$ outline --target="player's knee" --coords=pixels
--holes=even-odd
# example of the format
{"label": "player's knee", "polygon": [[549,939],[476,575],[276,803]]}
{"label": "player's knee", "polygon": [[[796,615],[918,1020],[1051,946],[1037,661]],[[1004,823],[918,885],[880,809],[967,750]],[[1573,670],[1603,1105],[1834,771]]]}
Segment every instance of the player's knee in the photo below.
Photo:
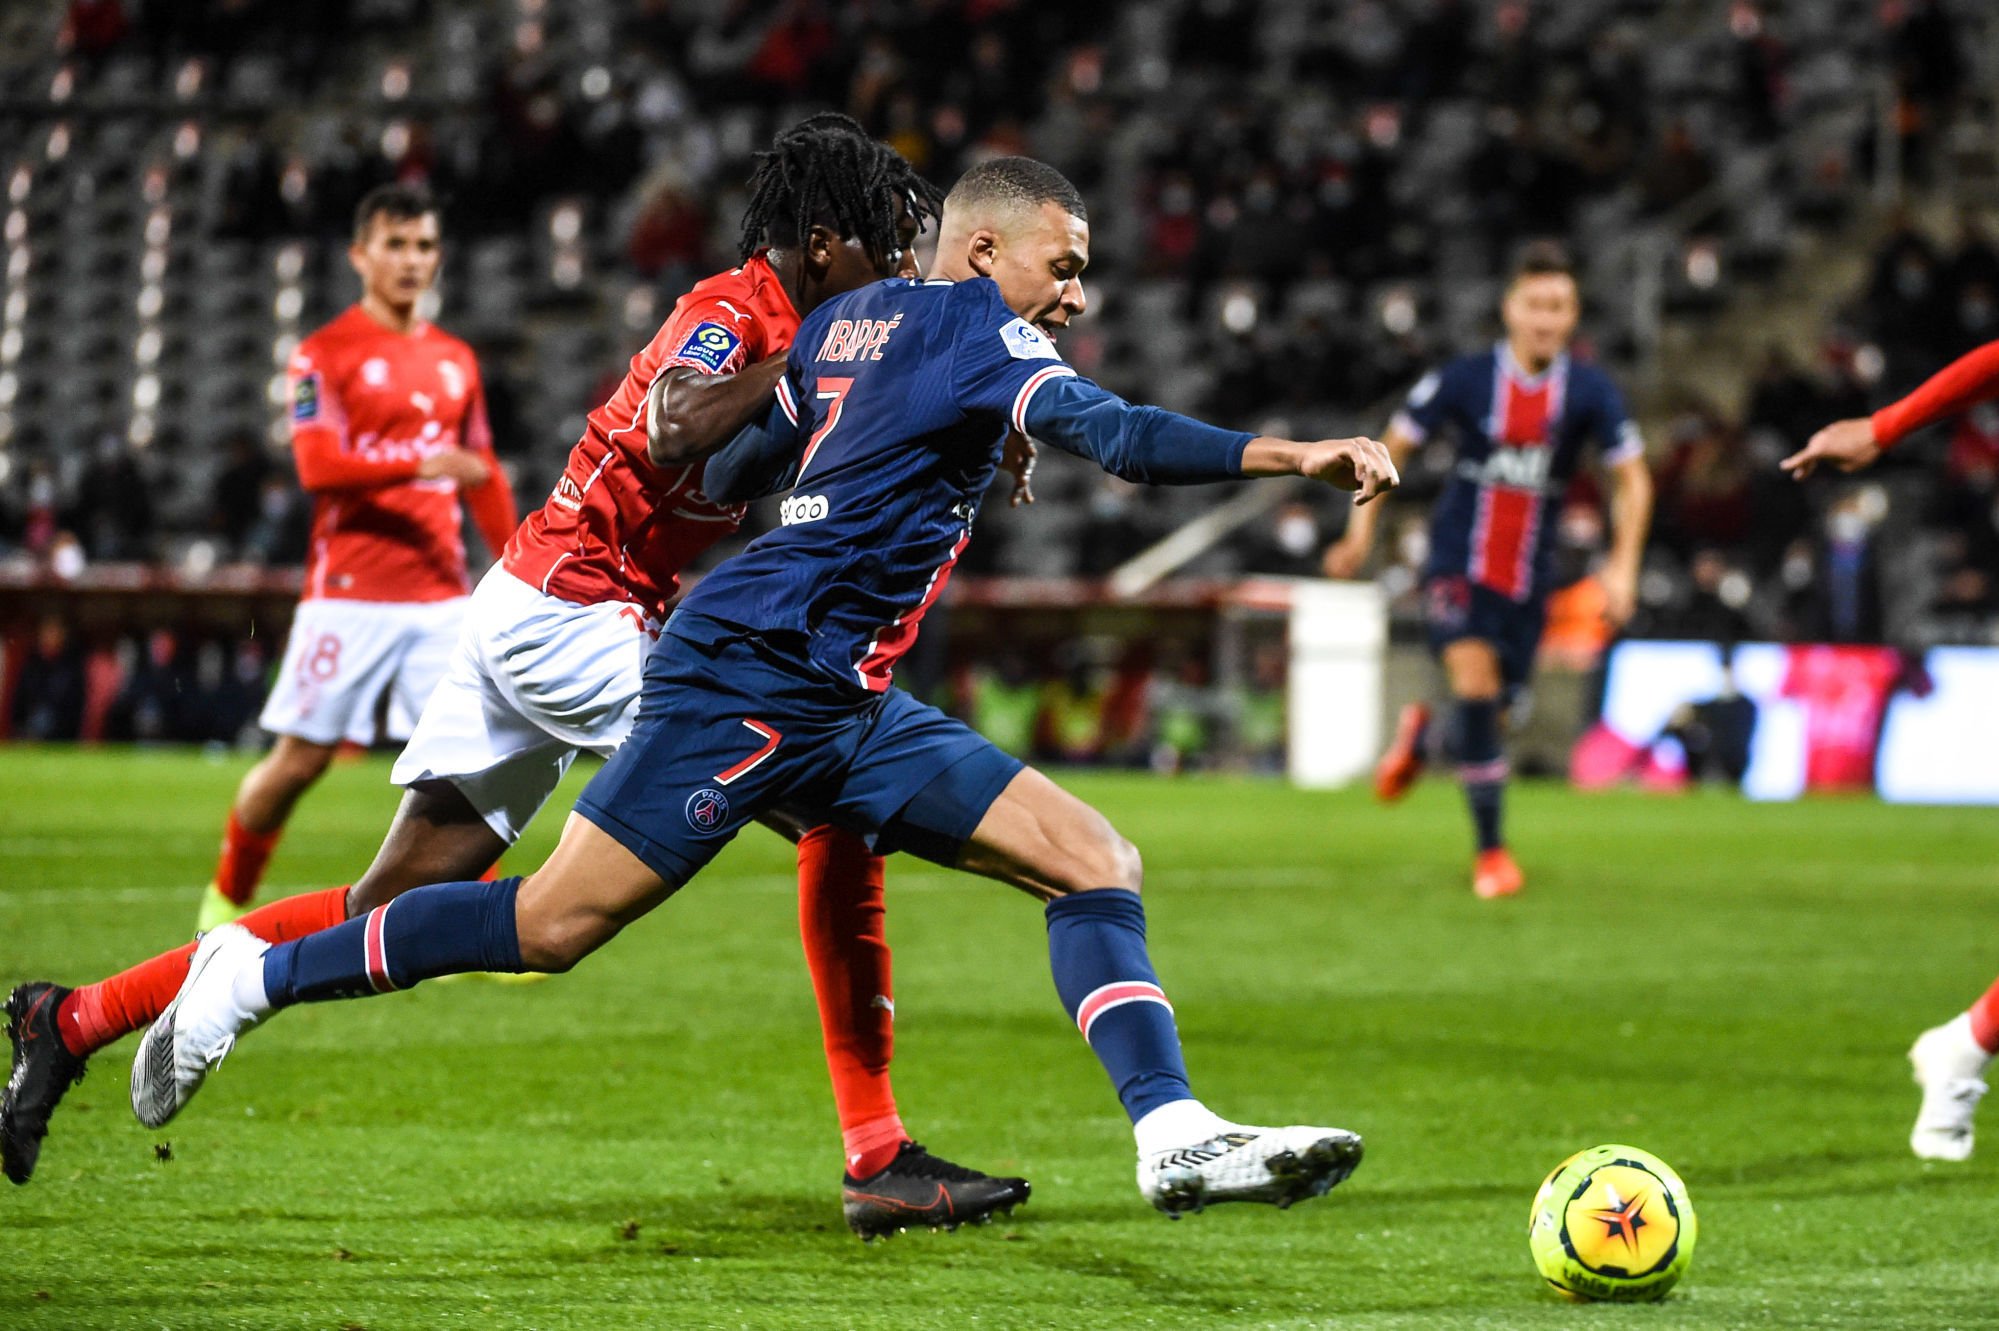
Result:
{"label": "player's knee", "polygon": [[1503,685],[1497,663],[1480,656],[1469,656],[1451,662],[1448,670],[1450,689],[1454,698],[1462,701],[1479,702],[1492,701],[1499,698]]}
{"label": "player's knee", "polygon": [[1116,888],[1137,892],[1142,886],[1143,867],[1140,853],[1134,844],[1106,824],[1099,835],[1088,846],[1076,848],[1064,873],[1055,885],[1061,895],[1103,888]]}
{"label": "player's knee", "polygon": [[1113,832],[1110,853],[1113,865],[1113,882],[1115,886],[1136,892],[1142,888],[1143,872],[1142,857],[1136,845],[1121,835]]}
{"label": "player's knee", "polygon": [[554,974],[567,973],[590,951],[582,942],[582,931],[556,923],[536,927],[520,926],[518,943],[522,964],[526,970]]}
{"label": "player's knee", "polygon": [[1502,691],[1501,685],[1497,679],[1490,680],[1479,678],[1454,683],[1452,694],[1455,699],[1462,702],[1483,703],[1499,701]]}
{"label": "player's knee", "polygon": [[550,914],[517,908],[516,920],[517,942],[523,966],[528,970],[556,974],[570,971],[602,941],[609,921],[590,912],[570,910]]}

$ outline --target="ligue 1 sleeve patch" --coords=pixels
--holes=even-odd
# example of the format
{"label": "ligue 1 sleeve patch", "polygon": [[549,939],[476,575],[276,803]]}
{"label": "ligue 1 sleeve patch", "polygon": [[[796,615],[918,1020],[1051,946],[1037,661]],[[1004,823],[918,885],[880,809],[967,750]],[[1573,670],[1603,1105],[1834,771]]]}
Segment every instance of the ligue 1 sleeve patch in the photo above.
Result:
{"label": "ligue 1 sleeve patch", "polygon": [[317,371],[297,377],[294,382],[291,418],[294,424],[308,423],[319,419],[321,408],[321,392],[320,377]]}
{"label": "ligue 1 sleeve patch", "polygon": [[1436,394],[1441,384],[1441,374],[1434,370],[1425,374],[1412,389],[1408,396],[1406,404],[1411,409],[1424,407]]}
{"label": "ligue 1 sleeve patch", "polygon": [[692,330],[674,355],[676,362],[694,365],[712,374],[719,373],[742,344],[742,339],[727,327],[716,322],[703,322]]}
{"label": "ligue 1 sleeve patch", "polygon": [[1016,318],[1001,327],[1000,336],[1011,357],[1023,360],[1060,360],[1060,353],[1049,338],[1023,319]]}

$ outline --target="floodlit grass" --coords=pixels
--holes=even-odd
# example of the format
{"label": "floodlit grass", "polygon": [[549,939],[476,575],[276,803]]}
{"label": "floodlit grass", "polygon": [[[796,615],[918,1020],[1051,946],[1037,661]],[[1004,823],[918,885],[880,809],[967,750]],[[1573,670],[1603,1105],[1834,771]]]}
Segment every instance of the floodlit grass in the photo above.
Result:
{"label": "floodlit grass", "polygon": [[[1999,814],[1839,801],[1759,808],[1722,795],[1582,797],[1551,786],[1517,790],[1511,814],[1529,893],[1514,902],[1477,902],[1468,890],[1468,836],[1454,790],[1433,783],[1398,809],[1256,781],[1072,777],[1145,851],[1153,953],[1177,1009],[1197,1089],[1221,1112],[1252,1122],[1331,1121],[1367,1135],[1367,1163],[1333,1196],[1286,1213],[1238,1206],[1168,1224],[1137,1197],[1129,1132],[1106,1083],[1054,998],[1036,906],[997,886],[900,859],[890,869],[890,932],[897,951],[898,1089],[906,1122],[938,1153],[1033,1179],[1033,1202],[995,1227],[861,1246],[840,1223],[838,1139],[794,923],[787,848],[761,831],[741,839],[696,885],[570,975],[522,988],[467,982],[364,1002],[298,1008],[250,1037],[167,1133],[139,1129],[125,1104],[131,1040],[108,1049],[59,1112],[35,1182],[0,1192],[0,1328],[22,1328],[1129,1327],[1963,1327],[1999,1325],[1999,1115],[1985,1154],[1960,1167],[1922,1165],[1905,1148],[1916,1097],[1901,1055],[1914,1033],[1964,1007],[1999,968]],[[93,979],[186,936],[241,763],[176,752],[0,750],[0,981]],[[1619,1140],[1657,1151],[1687,1178],[1703,1231],[1690,1276],[1660,1307],[1573,1307],[1543,1289],[1526,1258],[1527,1203],[1544,1172],[1573,1149]],[[383,760],[339,767],[302,807],[272,867],[273,893],[350,880],[373,853],[394,802]],[[510,865],[536,865],[561,826],[552,809]]]}

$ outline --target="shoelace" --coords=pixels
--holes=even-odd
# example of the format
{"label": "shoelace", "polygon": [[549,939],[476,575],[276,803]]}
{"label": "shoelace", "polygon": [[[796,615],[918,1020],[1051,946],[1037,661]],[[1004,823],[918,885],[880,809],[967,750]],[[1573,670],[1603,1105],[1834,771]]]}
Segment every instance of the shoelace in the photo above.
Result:
{"label": "shoelace", "polygon": [[951,1182],[969,1182],[983,1177],[977,1172],[951,1163],[929,1154],[920,1144],[911,1142],[904,1145],[897,1157],[885,1170],[907,1176]]}
{"label": "shoelace", "polygon": [[1178,1150],[1164,1158],[1159,1164],[1166,1167],[1198,1166],[1208,1163],[1237,1148],[1255,1140],[1258,1134],[1235,1131],[1218,1135],[1207,1140]]}

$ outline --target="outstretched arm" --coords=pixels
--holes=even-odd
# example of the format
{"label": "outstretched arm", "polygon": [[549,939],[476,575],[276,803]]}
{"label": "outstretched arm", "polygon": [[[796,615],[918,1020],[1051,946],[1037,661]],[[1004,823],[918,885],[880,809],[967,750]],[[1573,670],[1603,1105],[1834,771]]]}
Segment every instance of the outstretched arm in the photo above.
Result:
{"label": "outstretched arm", "polygon": [[1872,465],[1882,453],[1913,432],[1999,396],[1999,340],[1980,347],[1950,364],[1908,395],[1869,416],[1837,421],[1814,434],[1805,447],[1779,464],[1799,480],[1809,476],[1821,462],[1847,473]]}
{"label": "outstretched arm", "polygon": [[1032,438],[1091,459],[1120,478],[1147,484],[1193,484],[1251,476],[1305,475],[1357,493],[1356,502],[1363,504],[1396,484],[1396,472],[1381,444],[1367,439],[1303,442],[1224,430],[1156,407],[1136,406],[1093,383],[1069,374],[1051,374],[1045,381],[1024,387],[1013,411],[1013,426]]}

